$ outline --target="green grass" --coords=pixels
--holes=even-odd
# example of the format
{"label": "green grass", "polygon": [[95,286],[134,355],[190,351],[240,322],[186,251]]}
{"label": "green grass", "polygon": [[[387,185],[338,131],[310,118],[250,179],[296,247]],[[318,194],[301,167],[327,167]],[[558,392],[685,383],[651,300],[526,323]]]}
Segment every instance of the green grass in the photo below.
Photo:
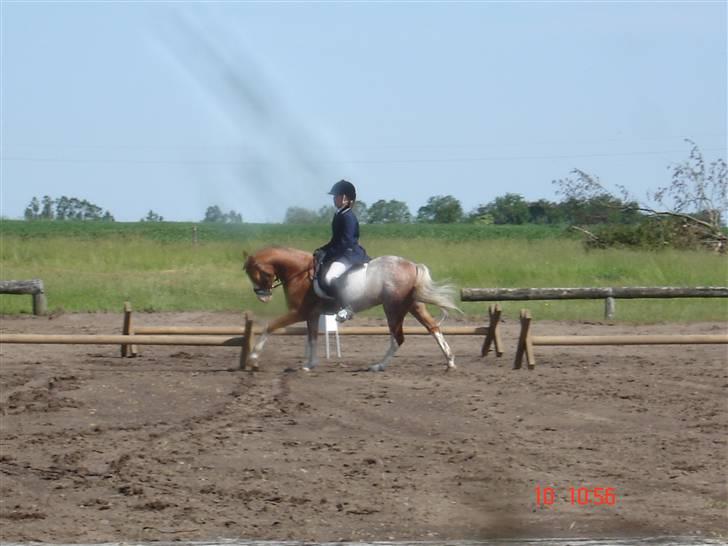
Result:
{"label": "green grass", "polygon": [[[328,226],[249,225],[225,226],[199,224],[197,245],[192,242],[192,224],[121,224],[3,221],[0,225],[0,279],[44,279],[50,310],[81,311],[120,311],[124,301],[131,301],[135,310],[160,311],[204,310],[242,311],[249,309],[258,315],[274,315],[284,310],[283,293],[277,289],[273,302],[267,306],[257,301],[241,268],[243,250],[251,251],[273,243],[312,250],[328,239]],[[506,228],[499,226],[377,226],[362,226],[363,242],[371,256],[390,254],[401,255],[429,265],[436,280],[447,280],[459,287],[680,286],[724,286],[728,284],[728,262],[725,257],[705,252],[666,251],[656,252],[619,250],[585,251],[577,238],[565,237],[563,229],[534,226]],[[715,320],[728,320],[728,299],[680,299],[676,300],[617,300],[617,320],[637,322]],[[515,317],[521,307],[529,306],[535,318],[589,320],[603,319],[603,300],[503,303],[506,317]],[[25,313],[31,310],[31,296],[0,295],[0,313]],[[471,316],[483,315],[488,303],[462,303],[463,310]],[[377,317],[381,312],[375,309],[366,313]]]}
{"label": "green grass", "polygon": [[[330,238],[330,227],[329,223],[314,225],[259,224],[231,224],[172,222],[147,222],[125,223],[120,222],[38,221],[29,222],[2,219],[0,223],[0,230],[5,237],[15,236],[28,239],[67,237],[79,239],[132,239],[139,238],[167,242],[192,242],[195,235],[200,242],[229,241],[245,243],[263,240],[276,241],[277,244],[288,245],[292,242],[309,241],[316,247]],[[578,239],[575,235],[567,235],[566,226],[541,226],[537,225],[507,226],[464,224],[446,225],[426,224],[378,225],[361,226],[367,239],[396,238],[424,240],[467,241],[490,239],[525,239],[529,240],[561,238],[568,236]]]}

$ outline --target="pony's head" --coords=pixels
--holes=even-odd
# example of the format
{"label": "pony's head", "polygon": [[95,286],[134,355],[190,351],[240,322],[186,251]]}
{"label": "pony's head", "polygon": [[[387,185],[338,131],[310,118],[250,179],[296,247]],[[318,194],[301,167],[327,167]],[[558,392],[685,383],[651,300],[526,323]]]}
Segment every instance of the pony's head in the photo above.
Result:
{"label": "pony's head", "polygon": [[266,303],[271,300],[273,286],[276,280],[276,274],[273,266],[258,259],[255,254],[251,255],[244,254],[245,261],[244,269],[253,285],[254,292],[260,301]]}

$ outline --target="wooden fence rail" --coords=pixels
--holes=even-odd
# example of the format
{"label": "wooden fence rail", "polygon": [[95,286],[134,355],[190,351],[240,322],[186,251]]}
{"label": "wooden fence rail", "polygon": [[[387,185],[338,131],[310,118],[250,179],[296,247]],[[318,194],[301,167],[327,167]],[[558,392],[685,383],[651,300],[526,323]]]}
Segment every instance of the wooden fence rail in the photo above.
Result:
{"label": "wooden fence rail", "polygon": [[0,344],[74,344],[97,345],[119,345],[123,344],[156,345],[203,346],[228,346],[239,347],[244,345],[244,336],[178,335],[151,335],[95,334],[0,334]]}
{"label": "wooden fence rail", "polygon": [[43,281],[39,279],[34,279],[30,280],[14,280],[0,281],[0,294],[8,294],[31,295],[33,303],[32,309],[34,315],[44,315],[47,310],[47,303]]}
{"label": "wooden fence rail", "polygon": [[[132,318],[132,309],[130,303],[125,302],[121,334],[114,335],[92,334],[0,334],[0,344],[65,344],[120,345],[122,357],[138,355],[136,345],[220,346],[242,347],[240,358],[240,369],[245,369],[249,355],[253,346],[255,336],[264,330],[260,327],[254,328],[252,317],[247,312],[244,317],[244,326],[213,326],[209,327],[169,326],[134,326]],[[481,351],[484,356],[494,345],[497,356],[503,355],[502,344],[498,328],[501,312],[497,305],[492,305],[489,310],[490,323],[486,326],[454,326],[441,329],[445,335],[485,335]],[[389,329],[385,327],[350,326],[339,330],[339,334],[348,335],[390,335]],[[273,333],[277,335],[302,335],[308,333],[305,327],[290,327]],[[407,335],[429,334],[424,327],[408,327],[403,330]]]}
{"label": "wooden fence rail", "polygon": [[581,287],[577,288],[462,288],[461,293],[461,301],[517,301],[540,300],[593,299],[605,299],[605,318],[611,319],[615,316],[615,299],[668,298],[703,298],[728,297],[728,287]]}
{"label": "wooden fence rail", "polygon": [[521,369],[524,355],[529,369],[534,369],[536,362],[533,346],[594,346],[623,345],[681,345],[704,344],[728,344],[728,333],[722,334],[705,334],[681,335],[677,334],[659,335],[580,335],[558,336],[533,336],[531,330],[532,317],[530,311],[523,309],[520,315],[521,329],[513,369]]}
{"label": "wooden fence rail", "polygon": [[[244,327],[219,326],[199,327],[163,326],[140,326],[133,329],[134,334],[169,335],[244,335]],[[389,335],[389,328],[385,326],[346,326],[338,330],[339,335]],[[489,327],[483,326],[453,326],[451,327],[442,327],[441,332],[445,335],[451,336],[456,335],[486,335]],[[299,336],[307,333],[307,328],[303,326],[294,326],[275,331],[271,335],[286,335]],[[414,327],[403,327],[404,335],[430,335],[424,327]],[[264,327],[254,327],[252,332],[256,335],[262,333]]]}
{"label": "wooden fence rail", "polygon": [[[128,341],[132,342],[140,336],[161,336],[180,337],[224,335],[233,336],[242,336],[248,340],[248,353],[252,346],[255,335],[259,335],[263,330],[263,326],[253,326],[253,320],[246,312],[245,317],[245,326],[139,326],[133,325],[131,304],[125,301],[122,334],[129,336]],[[480,354],[484,357],[493,347],[497,356],[502,356],[503,352],[499,326],[502,312],[499,305],[491,305],[488,310],[489,316],[489,323],[484,326],[458,326],[442,327],[441,331],[445,336],[474,335],[485,335]],[[347,326],[338,330],[338,335],[390,335],[389,327],[380,326]],[[288,335],[299,336],[307,334],[307,327],[294,326],[275,331],[272,335]],[[121,347],[121,357],[136,356],[138,352],[136,347],[130,343],[123,343]],[[402,328],[404,335],[429,335],[428,331],[422,326]]]}

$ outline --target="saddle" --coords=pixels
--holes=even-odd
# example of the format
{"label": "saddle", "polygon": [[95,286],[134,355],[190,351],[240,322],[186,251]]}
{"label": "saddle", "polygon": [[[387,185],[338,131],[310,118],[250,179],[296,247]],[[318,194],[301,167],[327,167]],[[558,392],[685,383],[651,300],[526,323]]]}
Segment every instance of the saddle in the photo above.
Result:
{"label": "saddle", "polygon": [[[313,279],[313,284],[314,290],[319,297],[330,300],[334,300],[333,287],[325,282],[325,277],[330,265],[332,265],[323,263],[320,256],[315,256],[314,262]],[[337,279],[342,280],[347,276],[354,272],[365,268],[369,264],[365,263],[351,266]]]}

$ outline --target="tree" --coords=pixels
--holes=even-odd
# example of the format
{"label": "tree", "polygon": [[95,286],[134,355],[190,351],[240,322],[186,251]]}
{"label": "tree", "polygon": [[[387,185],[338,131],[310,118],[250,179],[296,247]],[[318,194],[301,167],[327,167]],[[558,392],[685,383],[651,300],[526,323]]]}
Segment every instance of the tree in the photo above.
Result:
{"label": "tree", "polygon": [[149,210],[146,217],[141,219],[140,221],[143,222],[160,222],[165,221],[163,217],[152,210]]}
{"label": "tree", "polygon": [[621,197],[617,197],[614,193],[607,190],[602,184],[599,178],[579,169],[572,169],[571,176],[552,182],[558,186],[557,193],[564,196],[561,206],[567,221],[574,224],[585,224],[618,223],[626,224],[640,221],[639,206],[637,202],[630,199],[629,194],[624,187],[618,186]]}
{"label": "tree", "polygon": [[284,219],[284,223],[291,224],[313,224],[318,222],[318,216],[316,212],[302,207],[289,207],[286,211]]}
{"label": "tree", "polygon": [[205,216],[202,222],[215,223],[220,223],[224,222],[224,215],[222,211],[219,206],[215,205],[213,206],[209,206],[206,210]]}
{"label": "tree", "polygon": [[378,200],[368,208],[368,223],[409,223],[411,220],[411,214],[405,202],[394,200],[387,201],[383,200]]}
{"label": "tree", "polygon": [[105,211],[100,207],[92,203],[85,199],[71,198],[64,196],[55,200],[46,195],[42,200],[42,209],[40,208],[41,202],[34,196],[25,211],[25,218],[29,220],[43,219],[46,220],[75,220],[114,221],[114,218],[109,211]]}
{"label": "tree", "polygon": [[26,209],[25,208],[24,216],[26,220],[34,220],[40,218],[40,203],[36,197],[33,197],[30,203]]}
{"label": "tree", "polygon": [[538,201],[528,202],[528,223],[539,224],[558,224],[564,222],[565,215],[562,209],[558,203],[552,202],[545,199],[539,199]]}
{"label": "tree", "polygon": [[[728,168],[725,161],[720,158],[707,165],[700,149],[692,140],[685,140],[692,145],[688,159],[669,167],[672,171],[671,183],[647,195],[654,204],[641,203],[631,198],[624,186],[617,186],[621,199],[602,185],[598,178],[575,168],[571,174],[576,176],[553,181],[559,187],[558,192],[571,201],[585,203],[595,203],[612,211],[618,210],[622,224],[637,223],[641,237],[632,236],[632,240],[661,241],[663,245],[686,247],[704,246],[726,253],[727,238],[724,230],[723,218],[728,210]],[[610,241],[600,240],[600,235],[583,230],[588,234],[593,245],[607,245]]]}
{"label": "tree", "polygon": [[498,197],[486,205],[481,205],[474,210],[470,215],[471,220],[480,223],[511,224],[522,224],[527,222],[529,218],[529,212],[528,205],[525,200],[520,194],[508,193],[503,196]]}
{"label": "tree", "polygon": [[462,221],[463,217],[463,211],[460,203],[454,196],[448,195],[446,196],[434,196],[429,198],[426,204],[418,209],[416,221],[426,223],[456,223]]}
{"label": "tree", "polygon": [[725,216],[728,212],[728,166],[723,158],[718,158],[707,166],[701,151],[694,141],[686,139],[691,146],[688,160],[672,165],[671,184],[657,189],[651,197],[664,210],[660,211],[649,207],[643,207],[642,210],[651,214],[669,216],[680,218],[690,229],[695,231],[704,244],[722,252],[726,251]]}
{"label": "tree", "polygon": [[234,224],[239,224],[243,223],[243,219],[241,214],[236,211],[230,210],[225,216],[225,223]]}
{"label": "tree", "polygon": [[494,221],[492,214],[486,212],[479,207],[474,210],[470,212],[467,218],[468,222],[477,224],[486,225],[493,225]]}
{"label": "tree", "polygon": [[201,221],[208,223],[242,223],[242,218],[241,214],[233,210],[226,213],[222,212],[219,206],[215,205],[207,208],[204,219]]}
{"label": "tree", "polygon": [[[289,207],[286,211],[284,218],[284,223],[291,224],[325,224],[330,222],[336,210],[333,205],[323,205],[317,210],[313,210],[302,207]],[[360,223],[366,223],[368,218],[367,205],[362,201],[357,201],[355,207],[356,214]]]}
{"label": "tree", "polygon": [[55,216],[57,220],[62,220],[71,219],[71,212],[72,206],[71,201],[67,196],[63,196],[55,201],[56,208],[55,209]]}
{"label": "tree", "polygon": [[50,220],[54,219],[54,214],[53,210],[54,200],[50,196],[46,195],[42,198],[42,210],[40,214],[40,218]]}

